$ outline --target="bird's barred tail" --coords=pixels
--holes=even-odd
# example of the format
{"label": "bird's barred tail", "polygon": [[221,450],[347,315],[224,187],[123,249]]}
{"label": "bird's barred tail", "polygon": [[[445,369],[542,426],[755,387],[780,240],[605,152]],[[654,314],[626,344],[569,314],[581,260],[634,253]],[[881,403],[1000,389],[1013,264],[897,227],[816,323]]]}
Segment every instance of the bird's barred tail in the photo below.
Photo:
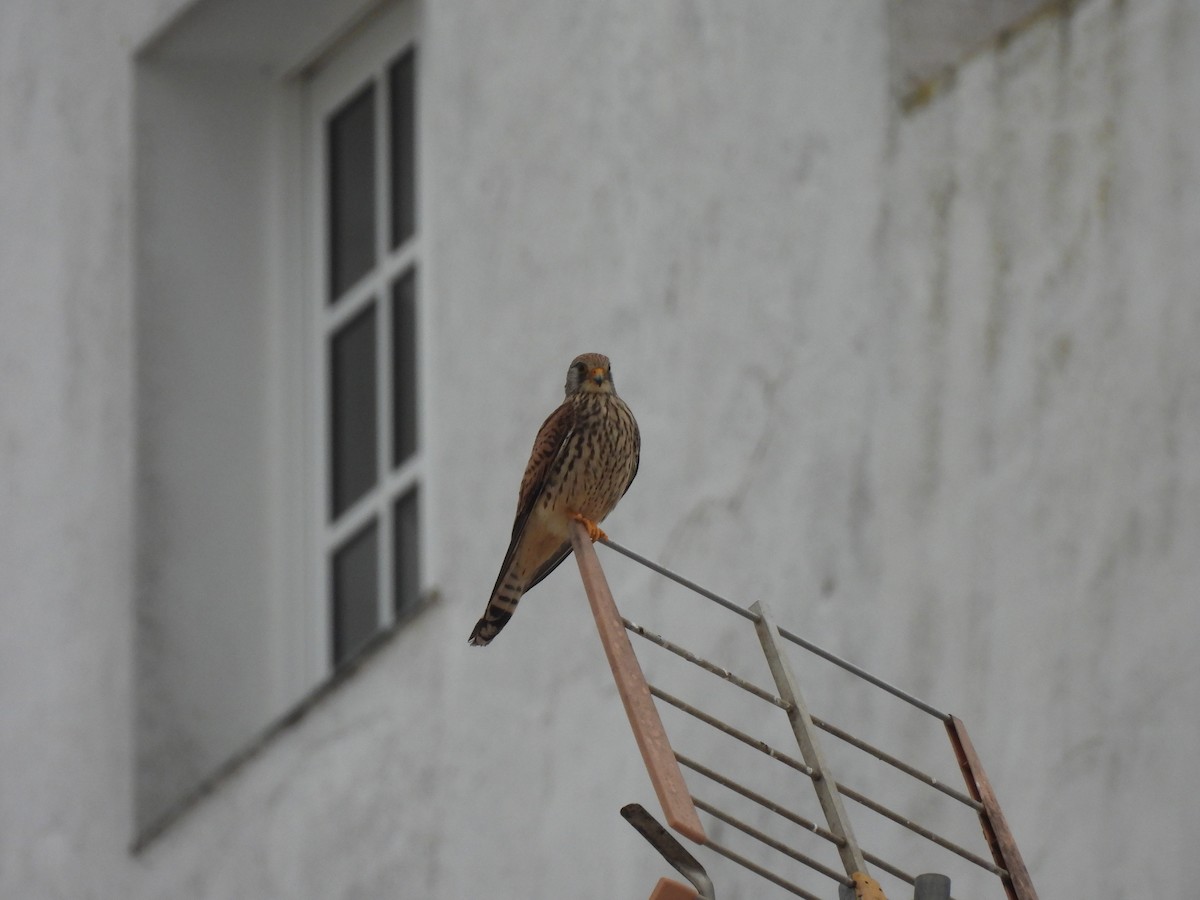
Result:
{"label": "bird's barred tail", "polygon": [[495,591],[488,604],[484,614],[476,624],[470,636],[469,643],[475,646],[485,646],[502,630],[514,613],[523,591],[523,589],[506,581]]}

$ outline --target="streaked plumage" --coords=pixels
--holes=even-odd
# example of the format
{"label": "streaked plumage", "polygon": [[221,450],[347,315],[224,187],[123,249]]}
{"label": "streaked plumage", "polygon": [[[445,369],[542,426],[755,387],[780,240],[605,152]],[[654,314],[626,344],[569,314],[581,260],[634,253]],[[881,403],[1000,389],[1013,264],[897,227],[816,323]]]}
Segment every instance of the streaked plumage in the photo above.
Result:
{"label": "streaked plumage", "polygon": [[636,477],[641,441],[636,422],[628,407],[616,394],[608,358],[592,352],[575,358],[568,371],[564,402],[546,419],[538,433],[521,485],[511,541],[484,614],[471,633],[470,644],[481,646],[490,642],[511,617],[521,596],[552,572],[571,552],[569,525],[574,517],[583,520],[594,540],[601,533],[597,526],[612,510]]}

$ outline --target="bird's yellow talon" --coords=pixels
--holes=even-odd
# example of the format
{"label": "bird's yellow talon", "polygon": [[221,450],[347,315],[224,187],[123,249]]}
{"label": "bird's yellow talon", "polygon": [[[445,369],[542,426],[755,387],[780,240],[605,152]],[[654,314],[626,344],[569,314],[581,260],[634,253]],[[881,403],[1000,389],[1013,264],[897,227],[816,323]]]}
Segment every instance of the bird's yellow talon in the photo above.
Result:
{"label": "bird's yellow talon", "polygon": [[581,514],[572,512],[571,517],[575,520],[583,524],[587,531],[590,539],[593,543],[597,541],[607,541],[609,536],[595,523]]}

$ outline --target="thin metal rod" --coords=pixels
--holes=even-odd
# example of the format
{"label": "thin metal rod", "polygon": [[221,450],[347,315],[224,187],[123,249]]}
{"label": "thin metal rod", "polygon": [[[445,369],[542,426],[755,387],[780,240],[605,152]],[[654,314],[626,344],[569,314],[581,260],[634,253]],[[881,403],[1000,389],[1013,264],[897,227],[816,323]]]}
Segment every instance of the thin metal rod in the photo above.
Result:
{"label": "thin metal rod", "polygon": [[665,577],[679,584],[736,614],[753,622],[757,619],[750,611],[712,592],[690,580],[609,539],[600,541],[615,551]]}
{"label": "thin metal rod", "polygon": [[864,850],[863,853],[865,859],[874,866],[911,885],[915,880],[913,876],[873,854],[869,853]]}
{"label": "thin metal rod", "polygon": [[654,702],[590,539],[581,522],[572,522],[569,530],[576,560],[605,654],[649,777],[669,826],[696,843],[704,844],[705,835]]}
{"label": "thin metal rod", "polygon": [[780,628],[779,632],[783,638],[836,665],[928,714],[943,721],[949,720],[949,714],[941,711],[929,704],[876,676],[856,665],[839,657],[832,653],[784,628]]}
{"label": "thin metal rod", "polygon": [[806,900],[825,900],[825,899],[809,892],[756,864],[717,842],[710,839],[706,846],[710,849],[789,892]]}
{"label": "thin metal rod", "polygon": [[1037,895],[1026,867],[997,799],[963,723],[955,716],[945,726],[968,788],[986,809],[979,814],[985,838],[996,862],[1007,869],[1003,877],[1006,892],[1012,900],[1037,900]]}
{"label": "thin metal rod", "polygon": [[714,782],[735,792],[787,820],[811,832],[838,847],[845,841],[823,827],[804,817],[775,803],[764,796],[689,758],[676,752],[676,759],[681,765],[702,775]]}
{"label": "thin metal rod", "polygon": [[[785,639],[857,676],[928,714],[945,722],[951,717],[929,704],[875,676],[858,666],[802,638],[786,629],[780,628],[779,633]],[[613,550],[740,616],[754,622],[758,621],[754,613],[712,592],[657,563],[611,540],[603,540],[604,544]]]}
{"label": "thin metal rod", "polygon": [[[836,846],[840,845],[840,840],[826,829],[790,810],[782,807],[765,797],[688,757],[676,751],[676,759],[681,765],[746,798],[790,822],[810,831],[819,837]],[[895,866],[884,859],[863,849],[863,857],[868,863],[909,884],[914,884],[914,876]]]}
{"label": "thin metal rod", "polygon": [[811,777],[815,776],[815,771],[808,765],[775,749],[769,745],[723,722],[650,684],[649,689],[651,695],[760,751],[766,755]]}
{"label": "thin metal rod", "polygon": [[626,629],[661,647],[765,701],[782,709],[787,709],[786,701],[733,674],[728,670],[719,666],[643,627],[623,617]]}
{"label": "thin metal rod", "polygon": [[875,812],[972,863],[1002,878],[1007,877],[1007,872],[985,859],[902,816],[843,784],[838,786],[842,795]]}
{"label": "thin metal rod", "polygon": [[892,766],[919,781],[932,787],[978,812],[983,810],[983,805],[979,802],[885,752],[816,716],[812,716],[813,723],[822,730]]}
{"label": "thin metal rod", "polygon": [[760,617],[755,626],[769,667],[781,696],[788,704],[788,719],[804,760],[816,773],[813,778],[813,785],[831,832],[845,839],[838,850],[847,877],[857,873],[867,874],[867,868],[839,794],[838,787],[816,737],[815,728],[796,679],[785,654],[779,644],[779,632],[766,606],[757,602],[750,609]]}
{"label": "thin metal rod", "polygon": [[806,855],[794,850],[763,832],[739,820],[735,817],[693,795],[692,799],[695,806],[702,811],[735,828],[772,849],[787,856],[792,859],[805,865],[835,882],[849,885],[853,883],[847,877]]}

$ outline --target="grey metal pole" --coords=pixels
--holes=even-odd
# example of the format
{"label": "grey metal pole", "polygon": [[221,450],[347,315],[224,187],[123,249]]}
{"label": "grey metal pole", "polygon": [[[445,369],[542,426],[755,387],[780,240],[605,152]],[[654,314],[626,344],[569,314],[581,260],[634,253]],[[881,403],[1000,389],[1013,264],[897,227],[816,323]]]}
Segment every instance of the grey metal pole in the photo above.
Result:
{"label": "grey metal pole", "polygon": [[917,876],[914,881],[914,900],[949,900],[951,882],[949,877],[941,874],[933,873],[926,873]]}
{"label": "grey metal pole", "polygon": [[805,763],[815,771],[812,782],[831,832],[843,841],[837,849],[848,877],[858,873],[867,874],[867,867],[844,809],[838,787],[824,758],[816,738],[816,731],[792,670],[779,644],[779,632],[766,605],[758,601],[749,609],[758,616],[755,626],[767,661],[781,698],[789,704],[788,717]]}

